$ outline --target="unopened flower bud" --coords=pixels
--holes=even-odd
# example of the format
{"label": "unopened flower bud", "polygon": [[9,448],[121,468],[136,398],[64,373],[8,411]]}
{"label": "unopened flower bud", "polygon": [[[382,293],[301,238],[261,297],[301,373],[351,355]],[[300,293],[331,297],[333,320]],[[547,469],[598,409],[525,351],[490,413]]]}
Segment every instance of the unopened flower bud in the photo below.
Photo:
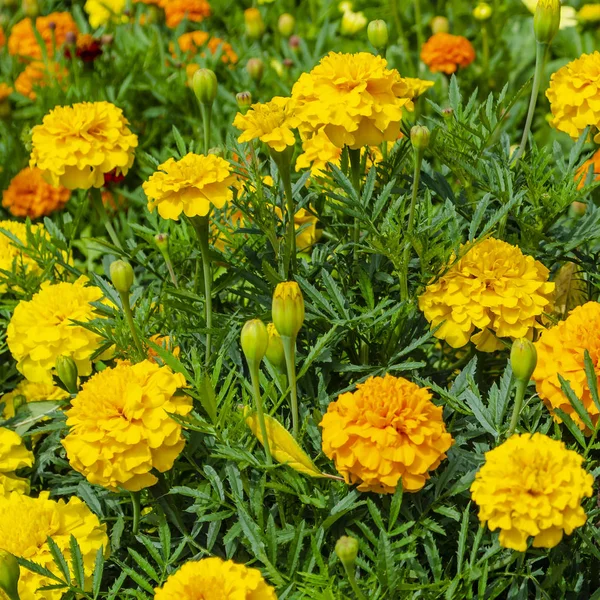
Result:
{"label": "unopened flower bud", "polygon": [[295,282],[283,282],[278,284],[274,292],[272,304],[272,320],[279,334],[286,337],[295,338],[303,325],[305,313],[304,300],[299,285]]}
{"label": "unopened flower bud", "polygon": [[431,19],[430,26],[433,34],[440,33],[449,33],[449,22],[447,18],[443,16],[436,16]]}
{"label": "unopened flower bud", "polygon": [[587,204],[582,202],[577,201],[573,201],[571,204],[571,208],[573,215],[579,217],[583,215],[584,215],[587,209]]}
{"label": "unopened flower bud", "polygon": [[285,68],[289,69],[289,68],[293,67],[294,63],[292,59],[288,58],[284,58],[286,59],[283,59],[282,64]]}
{"label": "unopened flower bud", "polygon": [[242,114],[246,113],[252,104],[252,96],[251,92],[247,91],[243,91],[236,95],[236,99],[239,110]]}
{"label": "unopened flower bud", "polygon": [[269,339],[267,328],[263,322],[259,319],[254,319],[246,322],[241,331],[241,344],[243,352],[249,364],[259,364],[264,357],[267,350]]}
{"label": "unopened flower bud", "polygon": [[72,45],[76,44],[77,36],[74,31],[68,31],[65,35],[65,43],[68,45]]}
{"label": "unopened flower bud", "polygon": [[39,13],[39,6],[37,0],[22,0],[22,7],[23,13],[27,16],[32,18],[36,17]]}
{"label": "unopened flower bud", "polygon": [[412,127],[410,134],[411,143],[415,149],[419,150],[423,150],[427,148],[429,144],[430,136],[430,132],[428,128],[424,126],[417,125]]}
{"label": "unopened flower bud", "polygon": [[442,115],[444,119],[448,119],[453,116],[454,112],[454,111],[451,107],[447,107],[447,108],[442,109]]}
{"label": "unopened flower bud", "polygon": [[253,39],[257,39],[261,37],[265,30],[265,25],[260,12],[257,8],[248,8],[244,13],[245,26],[246,34]]}
{"label": "unopened flower bud", "polygon": [[76,394],[78,390],[78,369],[75,360],[69,355],[59,355],[56,360],[55,367],[58,377],[70,394]]}
{"label": "unopened flower bud", "polygon": [[539,43],[550,44],[559,29],[561,17],[561,5],[560,0],[538,0],[537,6],[534,16],[534,31],[536,39]]}
{"label": "unopened flower bud", "polygon": [[263,61],[259,58],[250,58],[246,65],[246,69],[252,79],[257,83],[262,79],[264,72],[264,65]]}
{"label": "unopened flower bud", "polygon": [[359,548],[359,544],[357,539],[349,536],[341,536],[338,540],[335,546],[335,553],[343,564],[349,567],[353,566],[357,557]]}
{"label": "unopened flower bud", "polygon": [[301,38],[297,35],[292,35],[289,40],[289,45],[293,50],[298,49],[301,43]]}
{"label": "unopened flower bud", "polygon": [[486,21],[491,17],[492,13],[492,7],[485,2],[481,2],[473,9],[473,16],[476,20],[481,21]]}
{"label": "unopened flower bud", "polygon": [[515,339],[512,345],[510,355],[510,361],[513,373],[516,380],[524,382],[529,382],[537,363],[537,352],[534,344],[526,338]]}
{"label": "unopened flower bud", "polygon": [[270,62],[270,67],[274,70],[278,77],[282,77],[284,72],[284,67],[282,62],[277,59],[273,58]]}
{"label": "unopened flower bud", "polygon": [[288,13],[284,13],[279,17],[278,22],[278,28],[279,32],[283,37],[288,38],[293,34],[295,27],[295,19],[292,15]]}
{"label": "unopened flower bud", "polygon": [[113,285],[118,292],[122,294],[128,294],[133,284],[134,276],[133,270],[130,264],[122,260],[117,260],[110,264],[110,275]]}
{"label": "unopened flower bud", "polygon": [[342,35],[352,36],[362,30],[367,24],[367,20],[363,12],[356,12],[348,11],[343,14],[340,26],[340,31]]}
{"label": "unopened flower bud", "polygon": [[382,20],[374,20],[369,23],[367,31],[369,40],[375,49],[384,49],[388,44],[389,39],[388,28],[386,22]]}
{"label": "unopened flower bud", "polygon": [[206,68],[199,68],[194,74],[192,78],[192,88],[199,103],[203,105],[211,106],[213,103],[217,95],[218,83],[215,73],[211,70]]}
{"label": "unopened flower bud", "polygon": [[51,31],[55,31],[56,29],[56,23],[53,21],[51,21],[48,23],[48,27]]}
{"label": "unopened flower bud", "polygon": [[100,39],[101,43],[103,46],[107,46],[112,44],[114,40],[114,35],[110,34],[103,34]]}
{"label": "unopened flower bud", "polygon": [[155,235],[154,239],[157,246],[160,250],[164,250],[168,249],[168,241],[169,237],[167,233],[159,233]]}
{"label": "unopened flower bud", "polygon": [[353,10],[353,3],[347,0],[344,0],[338,4],[338,9],[341,14],[345,13]]}
{"label": "unopened flower bud", "polygon": [[273,323],[269,323],[267,326],[268,338],[268,344],[266,352],[266,357],[273,366],[283,370],[285,367],[285,355],[282,340]]}
{"label": "unopened flower bud", "polygon": [[17,559],[10,553],[0,549],[0,590],[6,594],[9,600],[19,600],[18,585],[20,574],[20,568]]}

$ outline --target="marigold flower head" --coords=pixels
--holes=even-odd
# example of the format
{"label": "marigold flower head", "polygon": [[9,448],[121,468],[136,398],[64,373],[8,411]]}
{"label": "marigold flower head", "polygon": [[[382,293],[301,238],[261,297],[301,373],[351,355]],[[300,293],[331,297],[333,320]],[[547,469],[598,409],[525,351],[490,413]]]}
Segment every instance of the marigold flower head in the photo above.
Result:
{"label": "marigold flower head", "polygon": [[316,131],[323,126],[327,136],[338,147],[348,146],[355,149],[370,145],[379,145],[385,141],[395,141],[400,133],[400,122],[404,111],[413,111],[414,85],[409,85],[396,70],[387,69],[387,60],[369,53],[346,54],[331,52],[310,72],[302,75],[292,89],[292,97],[296,106],[296,116],[301,120],[301,131]]}
{"label": "marigold flower head", "polygon": [[383,377],[372,377],[362,384],[358,384],[356,391],[341,394],[335,402],[331,403],[320,424],[323,429],[323,452],[335,462],[336,468],[348,483],[359,483],[358,490],[392,494],[400,483],[405,491],[413,492],[422,489],[433,470],[441,463],[453,442],[451,435],[446,430],[442,415],[442,408],[434,405],[429,391],[403,378],[387,375]]}
{"label": "marigold flower head", "polygon": [[30,382],[51,383],[57,356],[70,354],[77,364],[79,375],[84,376],[91,374],[90,356],[100,347],[102,340],[97,334],[72,322],[76,321],[84,323],[98,317],[90,303],[102,301],[102,291],[98,287],[86,285],[88,279],[83,276],[73,283],[64,282],[56,284],[48,282],[43,283],[39,292],[29,301],[22,300],[16,307],[7,329],[7,341],[10,352],[17,362],[17,368]]}
{"label": "marigold flower head", "polygon": [[[0,498],[0,549],[38,564],[60,577],[61,575],[53,560],[47,538],[51,537],[70,566],[71,562],[70,539],[74,537],[80,547],[86,579],[92,575],[98,550],[102,547],[108,548],[108,540],[105,527],[83,502],[76,497],[71,497],[68,502],[50,500],[48,492],[41,492],[39,498],[33,498],[14,492],[4,498]],[[60,600],[64,594],[64,589],[52,589],[38,592],[38,588],[54,585],[55,581],[22,567],[18,587],[18,592],[21,600]]]}
{"label": "marigold flower head", "polygon": [[544,265],[530,256],[523,255],[520,249],[503,241],[490,238],[469,248],[462,246],[467,250],[463,257],[449,267],[448,271],[436,281],[428,285],[425,291],[419,298],[419,307],[433,328],[443,323],[434,336],[447,341],[453,348],[459,348],[473,340],[479,350],[491,352],[503,347],[497,338],[512,338],[531,337],[534,329],[540,327],[538,319],[550,304],[555,285],[548,281],[549,271]]}
{"label": "marigold flower head", "polygon": [[221,208],[234,196],[231,187],[235,180],[228,161],[211,154],[206,156],[189,153],[177,162],[172,158],[160,165],[158,169],[142,187],[148,198],[148,209],[152,212],[156,207],[162,218],[178,220],[181,212],[190,217],[207,215],[212,207]]}
{"label": "marigold flower head", "polygon": [[[18,476],[14,473],[19,469],[33,466],[34,457],[32,453],[25,447],[21,438],[16,432],[4,427],[0,427],[0,497],[5,496],[14,491],[21,493],[29,493],[29,481]],[[0,547],[2,543],[0,540]]]}
{"label": "marigold flower head", "polygon": [[591,181],[594,182],[600,178],[600,150],[597,150],[591,158],[583,163],[583,165],[576,171],[575,180],[578,184],[578,189],[582,189],[587,183],[588,176],[591,168]]}
{"label": "marigold flower head", "polygon": [[13,88],[6,83],[4,82],[0,82],[0,103],[6,100],[13,92]]}
{"label": "marigold flower head", "polygon": [[592,134],[596,143],[600,143],[600,102],[596,99],[600,94],[600,52],[596,51],[591,54],[584,54],[552,74],[549,87],[546,92],[553,117],[550,124],[557,130],[565,132],[574,139],[579,138],[587,126],[596,128]]}
{"label": "marigold flower head", "polygon": [[196,600],[200,598],[210,600],[277,600],[275,590],[265,582],[259,570],[237,564],[230,560],[226,561],[215,557],[185,563],[180,569],[170,576],[162,587],[155,590],[155,600]]}
{"label": "marigold flower head", "polygon": [[205,0],[160,0],[159,5],[165,10],[166,22],[167,26],[171,28],[175,28],[185,19],[191,22],[201,22],[211,15],[211,8],[209,3]]}
{"label": "marigold flower head", "polygon": [[580,21],[587,22],[596,22],[600,21],[600,4],[597,3],[593,4],[587,4],[581,7],[578,12],[577,16]]}
{"label": "marigold flower head", "polygon": [[177,389],[185,386],[185,378],[181,375],[147,360],[137,364],[121,363],[114,368],[108,368],[96,374],[85,383],[66,414],[70,432],[62,442],[72,467],[86,477],[88,481],[114,490],[121,487],[130,491],[137,491],[155,484],[157,479],[151,472],[153,468],[162,473],[170,469],[185,445],[181,427],[169,414],[185,415],[193,408],[189,396],[175,396]]}
{"label": "marigold flower head", "polygon": [[311,170],[311,174],[316,177],[322,176],[327,169],[328,163],[339,166],[341,161],[342,149],[333,143],[326,134],[323,127],[312,135],[305,137],[302,144],[303,153],[297,157],[295,168],[297,172],[307,168]]}
{"label": "marigold flower head", "polygon": [[251,108],[246,114],[238,113],[232,124],[243,132],[238,139],[239,143],[259,139],[266,143],[269,147],[278,152],[283,152],[286,148],[295,144],[295,136],[293,130],[298,126],[299,121],[295,115],[294,103],[288,98],[280,97],[275,97],[270,101],[265,103],[253,104]]}
{"label": "marigold flower head", "polygon": [[453,35],[448,33],[435,33],[423,46],[421,52],[421,59],[428,67],[431,72],[442,72],[446,74],[451,74],[457,71],[458,67],[466,67],[472,63],[475,59],[475,51],[472,45],[468,39],[462,36]]}
{"label": "marigold flower head", "polygon": [[527,549],[527,540],[531,535],[534,547],[552,548],[560,542],[564,533],[568,535],[586,522],[586,515],[581,505],[582,498],[592,496],[593,477],[582,468],[583,457],[573,451],[567,449],[564,443],[539,433],[514,435],[501,445],[486,453],[485,462],[477,474],[471,488],[472,498],[479,507],[479,520],[493,530],[500,529],[499,541],[502,546],[523,552]]}
{"label": "marigold flower head", "polygon": [[88,15],[90,23],[94,29],[112,22],[125,22],[128,18],[122,14],[127,4],[126,0],[87,0],[84,6],[84,9]]}
{"label": "marigold flower head", "polygon": [[11,391],[0,396],[0,403],[4,403],[4,409],[2,415],[3,419],[10,419],[14,417],[19,406],[25,403],[42,401],[63,400],[69,398],[68,392],[50,383],[35,383],[24,379]]}
{"label": "marigold flower head", "polygon": [[[238,57],[230,44],[217,37],[211,37],[207,32],[201,31],[192,31],[194,32],[185,33],[180,36],[177,41],[179,47],[182,53],[193,55],[199,54],[203,57],[205,56],[204,49],[208,49],[213,56],[220,51],[221,53],[221,61],[226,64],[234,64],[238,62]],[[175,58],[174,48],[172,44],[171,50]],[[198,69],[200,65],[195,65]]]}
{"label": "marigold flower head", "polygon": [[105,174],[115,171],[117,175],[126,175],[134,161],[134,150],[138,144],[137,136],[131,132],[121,109],[108,102],[83,102],[72,106],[56,107],[45,116],[41,125],[35,126],[32,131],[32,150],[30,165],[40,167],[48,181],[56,186],[61,185],[69,189],[88,189],[92,187],[101,188],[105,183]]}
{"label": "marigold flower head", "polygon": [[[101,55],[103,52],[101,39],[94,38],[91,34],[81,34],[77,36],[76,42],[75,55],[86,63],[92,62]],[[64,52],[68,58],[71,58],[71,53],[68,49]]]}
{"label": "marigold flower head", "polygon": [[[38,17],[35,21],[35,28],[45,43],[47,55],[53,57],[55,48],[59,49],[64,45],[68,32],[77,35],[78,31],[77,25],[69,12],[56,12],[48,15]],[[34,32],[33,23],[30,18],[25,18],[12,27],[8,42],[8,51],[12,55],[42,60],[43,55]]]}
{"label": "marigold flower head", "polygon": [[17,92],[33,100],[37,97],[36,88],[52,87],[56,84],[61,85],[68,76],[68,70],[58,63],[51,62],[47,64],[41,61],[33,61],[20,73],[15,81],[14,85]]}
{"label": "marigold flower head", "polygon": [[[598,334],[600,323],[600,302],[589,302],[574,309],[566,319],[550,329],[544,331],[535,345],[538,355],[537,367],[532,377],[536,384],[537,392],[551,412],[558,408],[570,416],[581,429],[585,429],[583,423],[562,391],[558,376],[562,376],[567,381],[590,415],[593,423],[597,422],[600,412],[593,401],[589,388],[585,371],[584,361],[585,351],[588,351],[600,382],[600,340]],[[555,421],[561,422],[559,417],[554,415]]]}

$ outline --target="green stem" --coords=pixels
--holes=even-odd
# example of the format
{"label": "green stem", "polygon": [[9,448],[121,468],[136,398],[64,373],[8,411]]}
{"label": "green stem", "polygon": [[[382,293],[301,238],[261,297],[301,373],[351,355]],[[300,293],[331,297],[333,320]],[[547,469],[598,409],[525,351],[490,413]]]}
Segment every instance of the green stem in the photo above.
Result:
{"label": "green stem", "polygon": [[521,157],[525,150],[534,115],[538,97],[541,81],[546,60],[548,45],[537,42],[536,51],[536,62],[533,82],[528,112],[521,142],[514,160],[516,161]]}
{"label": "green stem", "polygon": [[131,332],[135,347],[139,354],[141,359],[145,358],[145,353],[136,329],[135,323],[130,304],[130,296],[128,292],[119,292],[123,308],[123,310]]}
{"label": "green stem", "polygon": [[291,178],[291,158],[292,148],[288,148],[282,152],[271,151],[271,155],[277,165],[284,189],[285,204],[284,219],[286,231],[286,246],[284,255],[284,274],[287,279],[291,279],[293,275],[297,270],[296,241],[295,218],[295,208],[293,198],[293,192]]}
{"label": "green stem", "polygon": [[209,221],[208,216],[197,216],[190,219],[196,231],[200,245],[201,253],[201,258],[203,270],[205,291],[205,319],[207,331],[206,336],[206,343],[205,366],[208,367],[211,356],[211,348],[212,336],[211,332],[212,326],[212,277],[211,262],[209,252]]}
{"label": "green stem", "polygon": [[526,390],[529,382],[522,380],[516,380],[516,387],[513,411],[507,435],[509,438],[515,431],[520,417]]}
{"label": "green stem", "polygon": [[482,39],[483,64],[484,71],[487,76],[489,65],[489,39],[487,27],[486,23],[483,23],[481,31]]}
{"label": "green stem", "polygon": [[201,113],[203,122],[204,146],[204,154],[207,155],[210,147],[210,133],[211,125],[212,109],[212,105],[200,104]]}
{"label": "green stem", "polygon": [[356,596],[360,600],[366,600],[366,598],[360,589],[358,585],[354,574],[353,567],[344,563],[342,563],[347,576],[349,582]]}
{"label": "green stem", "polygon": [[294,438],[297,439],[299,434],[299,418],[298,411],[297,388],[295,358],[295,339],[287,336],[281,336],[286,361],[288,380],[290,391],[290,402],[292,417],[292,429]]}
{"label": "green stem", "polygon": [[116,247],[122,250],[123,249],[119,239],[110,221],[102,200],[101,189],[93,187],[90,190],[91,200],[99,216],[101,222],[105,227],[112,242]]}
{"label": "green stem", "polygon": [[159,248],[165,262],[169,275],[173,284],[175,288],[178,288],[178,283],[176,275],[173,268],[169,253],[167,249]]}
{"label": "green stem", "polygon": [[136,492],[130,492],[132,504],[133,514],[133,518],[132,531],[134,535],[137,535],[139,531],[139,527],[141,511],[140,504],[140,491]]}
{"label": "green stem", "polygon": [[424,40],[422,24],[422,14],[420,0],[414,0],[415,14],[416,23],[417,45],[417,71],[419,75],[422,72],[423,64],[420,58],[421,51],[424,44]]}
{"label": "green stem", "polygon": [[[361,153],[360,149],[354,149],[348,148],[348,153],[349,155],[351,180],[359,201],[361,196]],[[354,221],[353,236],[353,241],[354,247],[353,252],[354,266],[358,267],[358,260],[360,237],[360,222],[358,217],[355,217]]]}
{"label": "green stem", "polygon": [[248,363],[257,413],[260,428],[263,440],[263,446],[265,450],[267,465],[272,465],[272,459],[264,414],[262,398],[259,380],[259,365],[254,361]]}

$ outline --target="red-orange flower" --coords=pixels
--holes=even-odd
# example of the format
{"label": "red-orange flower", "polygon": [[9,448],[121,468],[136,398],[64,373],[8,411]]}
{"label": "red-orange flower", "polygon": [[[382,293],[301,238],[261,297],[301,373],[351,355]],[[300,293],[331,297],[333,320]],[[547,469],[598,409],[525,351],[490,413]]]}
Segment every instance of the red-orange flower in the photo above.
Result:
{"label": "red-orange flower", "polygon": [[428,67],[431,72],[442,72],[447,74],[451,74],[457,71],[458,67],[466,67],[474,61],[475,57],[475,51],[472,45],[468,39],[462,36],[458,36],[447,33],[436,33],[423,46],[421,53],[421,59]]}

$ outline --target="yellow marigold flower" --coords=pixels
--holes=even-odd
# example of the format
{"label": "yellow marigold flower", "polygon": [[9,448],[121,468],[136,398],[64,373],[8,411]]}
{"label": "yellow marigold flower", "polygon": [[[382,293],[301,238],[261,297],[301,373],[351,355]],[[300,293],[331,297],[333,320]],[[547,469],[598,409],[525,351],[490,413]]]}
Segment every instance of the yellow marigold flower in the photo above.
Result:
{"label": "yellow marigold flower", "polygon": [[587,22],[596,22],[600,21],[600,4],[586,4],[578,11],[577,16],[580,21]]}
{"label": "yellow marigold flower", "polygon": [[575,176],[575,181],[578,182],[578,189],[583,188],[586,184],[591,167],[591,181],[594,182],[600,178],[600,150],[597,150],[591,158],[583,163],[583,164],[578,170]]}
{"label": "yellow marigold flower", "polygon": [[177,220],[182,212],[189,217],[207,215],[212,207],[221,208],[234,197],[231,188],[236,178],[231,172],[231,167],[227,161],[212,154],[207,156],[190,153],[177,162],[172,157],[159,166],[158,170],[142,186],[148,198],[148,209],[152,212],[156,207],[161,218]]}
{"label": "yellow marigold flower", "polygon": [[105,182],[105,175],[114,171],[116,175],[126,175],[134,161],[134,150],[138,144],[138,137],[130,131],[121,109],[108,102],[86,102],[63,107],[56,107],[45,116],[41,125],[35,126],[32,131],[32,152],[29,166],[38,166],[50,182],[56,186],[60,184],[69,189],[88,189],[92,187],[101,188]]}
{"label": "yellow marigold flower", "polygon": [[[213,56],[214,54],[221,50],[221,62],[228,64],[234,64],[238,62],[238,57],[230,44],[219,38],[210,36],[207,32],[201,31],[195,31],[183,34],[178,38],[177,42],[181,52],[192,55],[199,54],[204,58],[205,54],[202,50],[206,47]],[[171,51],[175,57],[173,45],[171,45]],[[195,64],[196,70],[201,67]],[[189,71],[187,76],[190,77]]]}
{"label": "yellow marigold flower", "polygon": [[[155,334],[148,339],[150,341],[171,353],[174,357],[178,358],[180,355],[180,346],[175,345],[171,337],[167,335],[163,336],[160,334]],[[157,352],[152,348],[148,346],[147,353],[147,358],[152,362],[157,363],[161,360]]]}
{"label": "yellow marigold flower", "polygon": [[434,405],[429,391],[403,378],[387,375],[383,377],[372,377],[362,384],[358,384],[356,391],[342,394],[330,405],[320,424],[323,429],[323,452],[335,462],[336,468],[348,483],[359,483],[358,490],[392,494],[400,483],[405,491],[414,492],[422,489],[429,477],[429,472],[435,469],[446,456],[445,452],[450,448],[453,442],[451,435],[447,433],[442,416],[442,408]]}
{"label": "yellow marigold flower", "polygon": [[[303,208],[299,208],[294,215],[294,224],[296,232],[296,247],[299,252],[309,252],[314,244],[321,238],[322,231],[316,228],[319,219],[310,212]],[[283,219],[281,209],[275,205],[274,211],[281,221]]]}
{"label": "yellow marigold flower", "polygon": [[239,143],[259,139],[266,143],[269,147],[278,152],[283,152],[286,148],[295,144],[295,138],[293,130],[299,125],[299,121],[295,114],[295,106],[291,99],[282,97],[275,97],[270,101],[265,103],[253,104],[251,108],[246,114],[238,113],[232,124],[243,132],[238,139]]}
{"label": "yellow marigold flower", "polygon": [[533,547],[552,548],[560,542],[564,533],[568,535],[586,522],[586,515],[581,505],[582,498],[592,496],[593,477],[582,468],[583,457],[573,451],[567,449],[564,443],[539,433],[514,435],[501,445],[486,453],[485,462],[477,474],[471,488],[472,498],[479,507],[479,520],[493,530],[500,529],[499,541],[502,546],[522,552],[526,551],[528,537],[533,536]]}
{"label": "yellow marigold flower", "polygon": [[[544,331],[535,345],[538,355],[537,367],[532,376],[539,396],[550,410],[560,409],[569,415],[584,430],[583,423],[562,391],[558,376],[560,375],[570,383],[571,387],[590,415],[593,423],[597,423],[599,411],[592,399],[584,368],[584,352],[588,351],[594,365],[598,365],[600,358],[600,339],[598,335],[600,324],[600,302],[589,302],[574,309],[566,319],[550,329]],[[558,416],[553,416],[557,422],[561,422]],[[600,379],[600,368],[596,368]]]}
{"label": "yellow marigold flower", "polygon": [[33,466],[34,457],[32,453],[25,447],[21,438],[17,433],[7,428],[0,427],[0,497],[5,496],[14,491],[21,493],[29,493],[29,481],[19,477],[14,473],[19,469]]}
{"label": "yellow marigold flower", "polygon": [[[59,49],[64,45],[68,33],[78,35],[78,28],[70,13],[66,12],[57,12],[44,16],[38,17],[35,22],[35,28],[39,33],[45,43],[47,55],[52,58],[55,48]],[[25,18],[12,27],[8,42],[8,51],[12,55],[38,59],[42,60],[42,52],[34,32],[33,23],[30,18]]]}
{"label": "yellow marigold flower", "polygon": [[590,126],[596,130],[593,134],[595,143],[600,143],[600,103],[595,99],[600,93],[600,52],[596,51],[591,54],[584,54],[552,74],[546,95],[550,103],[552,115],[551,125],[557,130],[565,132],[574,139],[578,139],[586,127]]}
{"label": "yellow marigold flower", "polygon": [[167,26],[171,28],[175,28],[185,19],[191,22],[201,22],[211,15],[211,8],[209,3],[205,0],[160,0],[159,5],[165,10],[166,22]]}
{"label": "yellow marigold flower", "polygon": [[126,0],[87,0],[84,6],[84,9],[88,15],[90,23],[94,29],[111,22],[126,22],[127,17],[123,15],[127,3]]}
{"label": "yellow marigold flower", "polygon": [[196,600],[200,598],[210,600],[278,600],[274,589],[265,582],[259,570],[237,564],[230,560],[226,561],[216,557],[185,563],[180,569],[170,576],[162,587],[155,590],[155,600]]}
{"label": "yellow marigold flower", "polygon": [[[91,577],[94,569],[96,554],[101,547],[107,548],[109,542],[106,532],[106,528],[82,501],[76,497],[71,497],[68,502],[50,500],[48,492],[41,492],[39,498],[33,498],[14,492],[8,496],[0,499],[0,549],[38,564],[60,577],[61,575],[53,560],[47,541],[48,536],[55,542],[70,566],[71,562],[70,541],[72,535],[77,541],[82,554],[84,571],[86,578]],[[21,567],[18,590],[21,600],[60,600],[64,595],[64,589],[47,590],[42,592],[37,591],[40,587],[52,585],[57,582]]]}
{"label": "yellow marigold flower", "polygon": [[100,346],[103,340],[98,335],[79,325],[74,325],[73,321],[86,322],[98,317],[90,303],[102,301],[102,291],[96,286],[86,286],[87,278],[82,276],[74,283],[64,282],[52,285],[48,282],[43,283],[39,292],[29,301],[21,301],[16,307],[7,329],[7,341],[10,352],[17,362],[17,368],[29,381],[43,383],[52,383],[52,372],[55,366],[56,358],[61,355],[71,355],[77,364],[80,376],[85,376],[91,373],[90,357]]}
{"label": "yellow marigold flower", "polygon": [[17,217],[28,217],[35,219],[52,213],[63,208],[70,198],[71,192],[62,186],[57,188],[52,186],[46,182],[38,168],[27,167],[22,170],[12,179],[8,188],[2,194],[2,206],[8,209],[11,214]]}
{"label": "yellow marigold flower", "polygon": [[61,400],[69,398],[68,392],[50,383],[35,383],[24,379],[12,391],[0,396],[0,403],[5,404],[2,416],[5,419],[9,419],[15,416],[18,407],[25,403],[44,401]]}
{"label": "yellow marigold flower", "polygon": [[13,92],[13,88],[6,83],[4,82],[0,82],[0,102],[2,102],[6,100]]}
{"label": "yellow marigold flower", "polygon": [[185,445],[181,427],[169,414],[184,415],[191,411],[192,405],[189,396],[175,396],[177,389],[185,386],[185,379],[180,373],[173,373],[167,366],[159,367],[156,363],[145,360],[137,364],[121,363],[114,368],[108,368],[96,374],[85,383],[66,414],[70,432],[62,442],[71,466],[86,477],[89,482],[115,490],[120,487],[134,492],[156,484],[157,478],[151,472],[153,468],[163,473],[170,469]]}
{"label": "yellow marigold flower", "polygon": [[395,141],[400,133],[400,122],[404,111],[413,111],[414,85],[409,85],[396,70],[387,69],[387,60],[369,53],[345,54],[331,52],[310,72],[302,75],[292,89],[292,98],[296,104],[296,115],[302,122],[301,129],[303,133],[317,130],[323,126],[327,136],[338,148],[347,145],[354,150],[369,145],[379,145],[385,141]]}
{"label": "yellow marigold flower", "polygon": [[36,88],[50,87],[63,84],[68,76],[68,72],[65,67],[57,63],[51,62],[47,65],[41,61],[33,61],[20,73],[15,81],[14,85],[17,92],[33,100],[37,98]]}
{"label": "yellow marigold flower", "polygon": [[471,247],[464,246],[465,254],[457,261],[436,281],[428,285],[425,291],[419,298],[419,307],[433,328],[443,323],[434,336],[447,341],[453,348],[460,348],[472,340],[479,350],[491,352],[503,347],[497,338],[512,338],[531,337],[534,329],[540,327],[538,319],[550,304],[555,285],[548,281],[549,271],[544,265],[530,256],[523,255],[520,249],[503,241],[490,238]]}
{"label": "yellow marigold flower", "polygon": [[318,177],[322,176],[327,169],[327,165],[330,163],[339,167],[341,160],[342,149],[333,143],[326,134],[323,127],[312,135],[303,140],[302,146],[303,152],[296,160],[296,172],[305,169],[310,169],[313,176]]}
{"label": "yellow marigold flower", "polygon": [[451,74],[456,72],[459,67],[466,67],[472,63],[475,59],[475,51],[472,45],[468,39],[462,36],[458,36],[447,33],[435,33],[423,46],[421,52],[421,59],[428,67],[431,72],[442,72],[446,74]]}

